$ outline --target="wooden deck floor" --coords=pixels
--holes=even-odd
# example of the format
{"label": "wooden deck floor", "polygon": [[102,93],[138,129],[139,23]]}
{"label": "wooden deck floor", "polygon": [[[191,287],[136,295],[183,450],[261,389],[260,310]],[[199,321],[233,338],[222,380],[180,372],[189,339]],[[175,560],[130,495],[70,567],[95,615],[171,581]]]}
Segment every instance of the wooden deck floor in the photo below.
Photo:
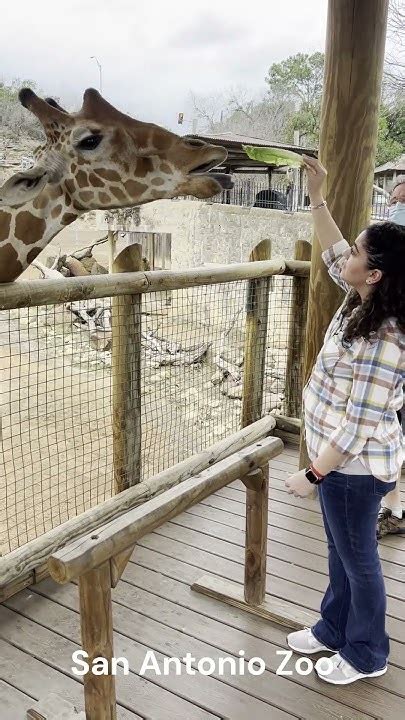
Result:
{"label": "wooden deck floor", "polygon": [[[391,638],[390,668],[386,676],[339,689],[320,682],[315,675],[283,677],[275,673],[282,657],[275,653],[285,648],[286,629],[192,591],[189,586],[207,572],[239,582],[243,580],[245,508],[243,484],[236,481],[146,537],[139,543],[120,583],[114,592],[115,655],[127,657],[132,671],[128,676],[116,676],[120,720],[147,718],[154,720],[208,720],[212,718],[229,718],[233,720],[287,720],[292,717],[310,720],[365,720],[369,718],[396,720],[405,716],[405,539],[390,537],[379,543],[388,596],[388,628]],[[72,672],[72,652],[78,649],[80,640],[77,587],[73,584],[59,587],[47,579],[39,585],[22,592],[0,607],[0,715],[2,720],[21,720],[34,701],[48,692],[55,692],[83,707],[82,685]],[[327,583],[327,550],[319,505],[316,501],[295,499],[284,491],[283,477],[298,470],[298,450],[287,444],[283,454],[270,462],[270,504],[268,535],[268,592],[278,597],[317,612]],[[255,656],[265,659],[266,669],[262,675],[175,675],[137,674],[148,650],[153,650],[161,669],[164,656],[182,657],[188,652],[197,658],[239,657],[239,651],[244,650],[246,659]]]}

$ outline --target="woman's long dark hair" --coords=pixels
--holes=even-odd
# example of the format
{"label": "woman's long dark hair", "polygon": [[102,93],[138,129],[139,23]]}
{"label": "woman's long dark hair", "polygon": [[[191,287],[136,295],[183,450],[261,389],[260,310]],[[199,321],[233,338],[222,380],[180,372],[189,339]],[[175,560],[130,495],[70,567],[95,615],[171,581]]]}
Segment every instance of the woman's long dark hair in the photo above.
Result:
{"label": "woman's long dark hair", "polygon": [[405,227],[391,222],[383,222],[370,225],[366,230],[364,244],[367,255],[367,266],[368,270],[377,269],[382,270],[382,277],[373,287],[372,291],[363,302],[358,292],[353,287],[348,294],[342,312],[342,322],[345,317],[349,318],[342,337],[342,342],[346,344],[359,337],[370,340],[370,335],[377,332],[385,320],[390,317],[395,317],[400,330],[405,333]]}

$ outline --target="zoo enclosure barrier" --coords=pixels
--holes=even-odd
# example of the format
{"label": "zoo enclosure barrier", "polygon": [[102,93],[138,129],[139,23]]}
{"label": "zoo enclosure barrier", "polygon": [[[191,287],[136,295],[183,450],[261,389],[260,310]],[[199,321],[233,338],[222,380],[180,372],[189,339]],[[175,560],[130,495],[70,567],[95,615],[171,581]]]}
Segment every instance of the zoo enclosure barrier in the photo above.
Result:
{"label": "zoo enclosure barrier", "polygon": [[[306,259],[270,261],[271,243],[262,241],[248,263],[180,271],[138,271],[142,259],[139,245],[128,246],[115,260],[114,274],[54,280],[22,281],[0,287],[0,409],[2,433],[0,449],[0,483],[3,556],[0,560],[0,600],[46,576],[49,556],[67,542],[90,530],[88,512],[92,511],[95,528],[117,493],[135,486],[147,492],[150,478],[234,435],[237,430],[265,415],[275,420],[273,435],[296,438],[300,425],[302,360],[310,262]],[[310,244],[300,241],[295,254],[301,258],[310,252]]]}

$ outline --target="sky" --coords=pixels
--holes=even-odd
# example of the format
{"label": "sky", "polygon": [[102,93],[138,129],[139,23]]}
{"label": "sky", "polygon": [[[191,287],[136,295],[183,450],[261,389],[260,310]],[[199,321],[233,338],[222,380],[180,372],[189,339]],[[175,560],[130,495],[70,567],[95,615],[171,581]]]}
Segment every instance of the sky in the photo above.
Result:
{"label": "sky", "polygon": [[[231,87],[240,88],[254,96],[265,91],[264,79],[271,64],[298,52],[310,53],[324,49],[326,26],[327,0],[243,0],[205,0],[198,2],[179,0],[74,0],[20,0],[7,3],[6,22],[3,26],[0,47],[0,79],[7,82],[14,78],[32,79],[49,95],[58,96],[68,110],[80,109],[82,93],[88,87],[99,87],[99,69],[92,55],[97,57],[102,67],[102,88],[104,97],[121,110],[141,120],[160,124],[182,134],[191,131],[193,117],[190,93],[198,95],[215,95]],[[184,125],[178,126],[177,120],[178,112],[185,112]]]}

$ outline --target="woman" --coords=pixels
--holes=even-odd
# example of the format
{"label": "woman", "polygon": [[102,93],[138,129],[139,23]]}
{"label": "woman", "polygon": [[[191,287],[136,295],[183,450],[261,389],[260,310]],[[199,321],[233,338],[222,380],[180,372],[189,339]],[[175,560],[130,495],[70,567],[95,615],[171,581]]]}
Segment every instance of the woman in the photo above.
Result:
{"label": "woman", "polygon": [[[405,515],[403,506],[400,495],[400,483],[398,482],[394,490],[386,495],[382,500],[377,522],[377,538],[380,539],[388,534],[405,534]],[[391,191],[388,210],[390,221],[405,227],[405,176],[399,176],[395,181]],[[397,414],[400,425],[403,429],[403,421],[400,409]]]}
{"label": "woman", "polygon": [[405,227],[389,222],[371,225],[358,236],[352,247],[346,242],[332,218],[320,191],[327,172],[317,160],[304,156],[315,231],[322,249],[322,257],[333,280],[347,292],[345,301],[334,315],[303,395],[306,443],[311,465],[286,479],[287,491],[298,497],[306,497],[317,484],[329,551],[329,584],[321,605],[321,619],[312,627],[288,635],[287,642],[292,649],[305,655],[329,651],[333,653],[327,666],[316,665],[316,670],[321,680],[340,685],[351,683],[365,677],[374,677],[386,673],[390,641],[385,630],[386,596],[376,538],[376,522],[381,499],[396,486],[403,460],[402,433],[396,413],[402,406],[402,390],[405,366]]}

